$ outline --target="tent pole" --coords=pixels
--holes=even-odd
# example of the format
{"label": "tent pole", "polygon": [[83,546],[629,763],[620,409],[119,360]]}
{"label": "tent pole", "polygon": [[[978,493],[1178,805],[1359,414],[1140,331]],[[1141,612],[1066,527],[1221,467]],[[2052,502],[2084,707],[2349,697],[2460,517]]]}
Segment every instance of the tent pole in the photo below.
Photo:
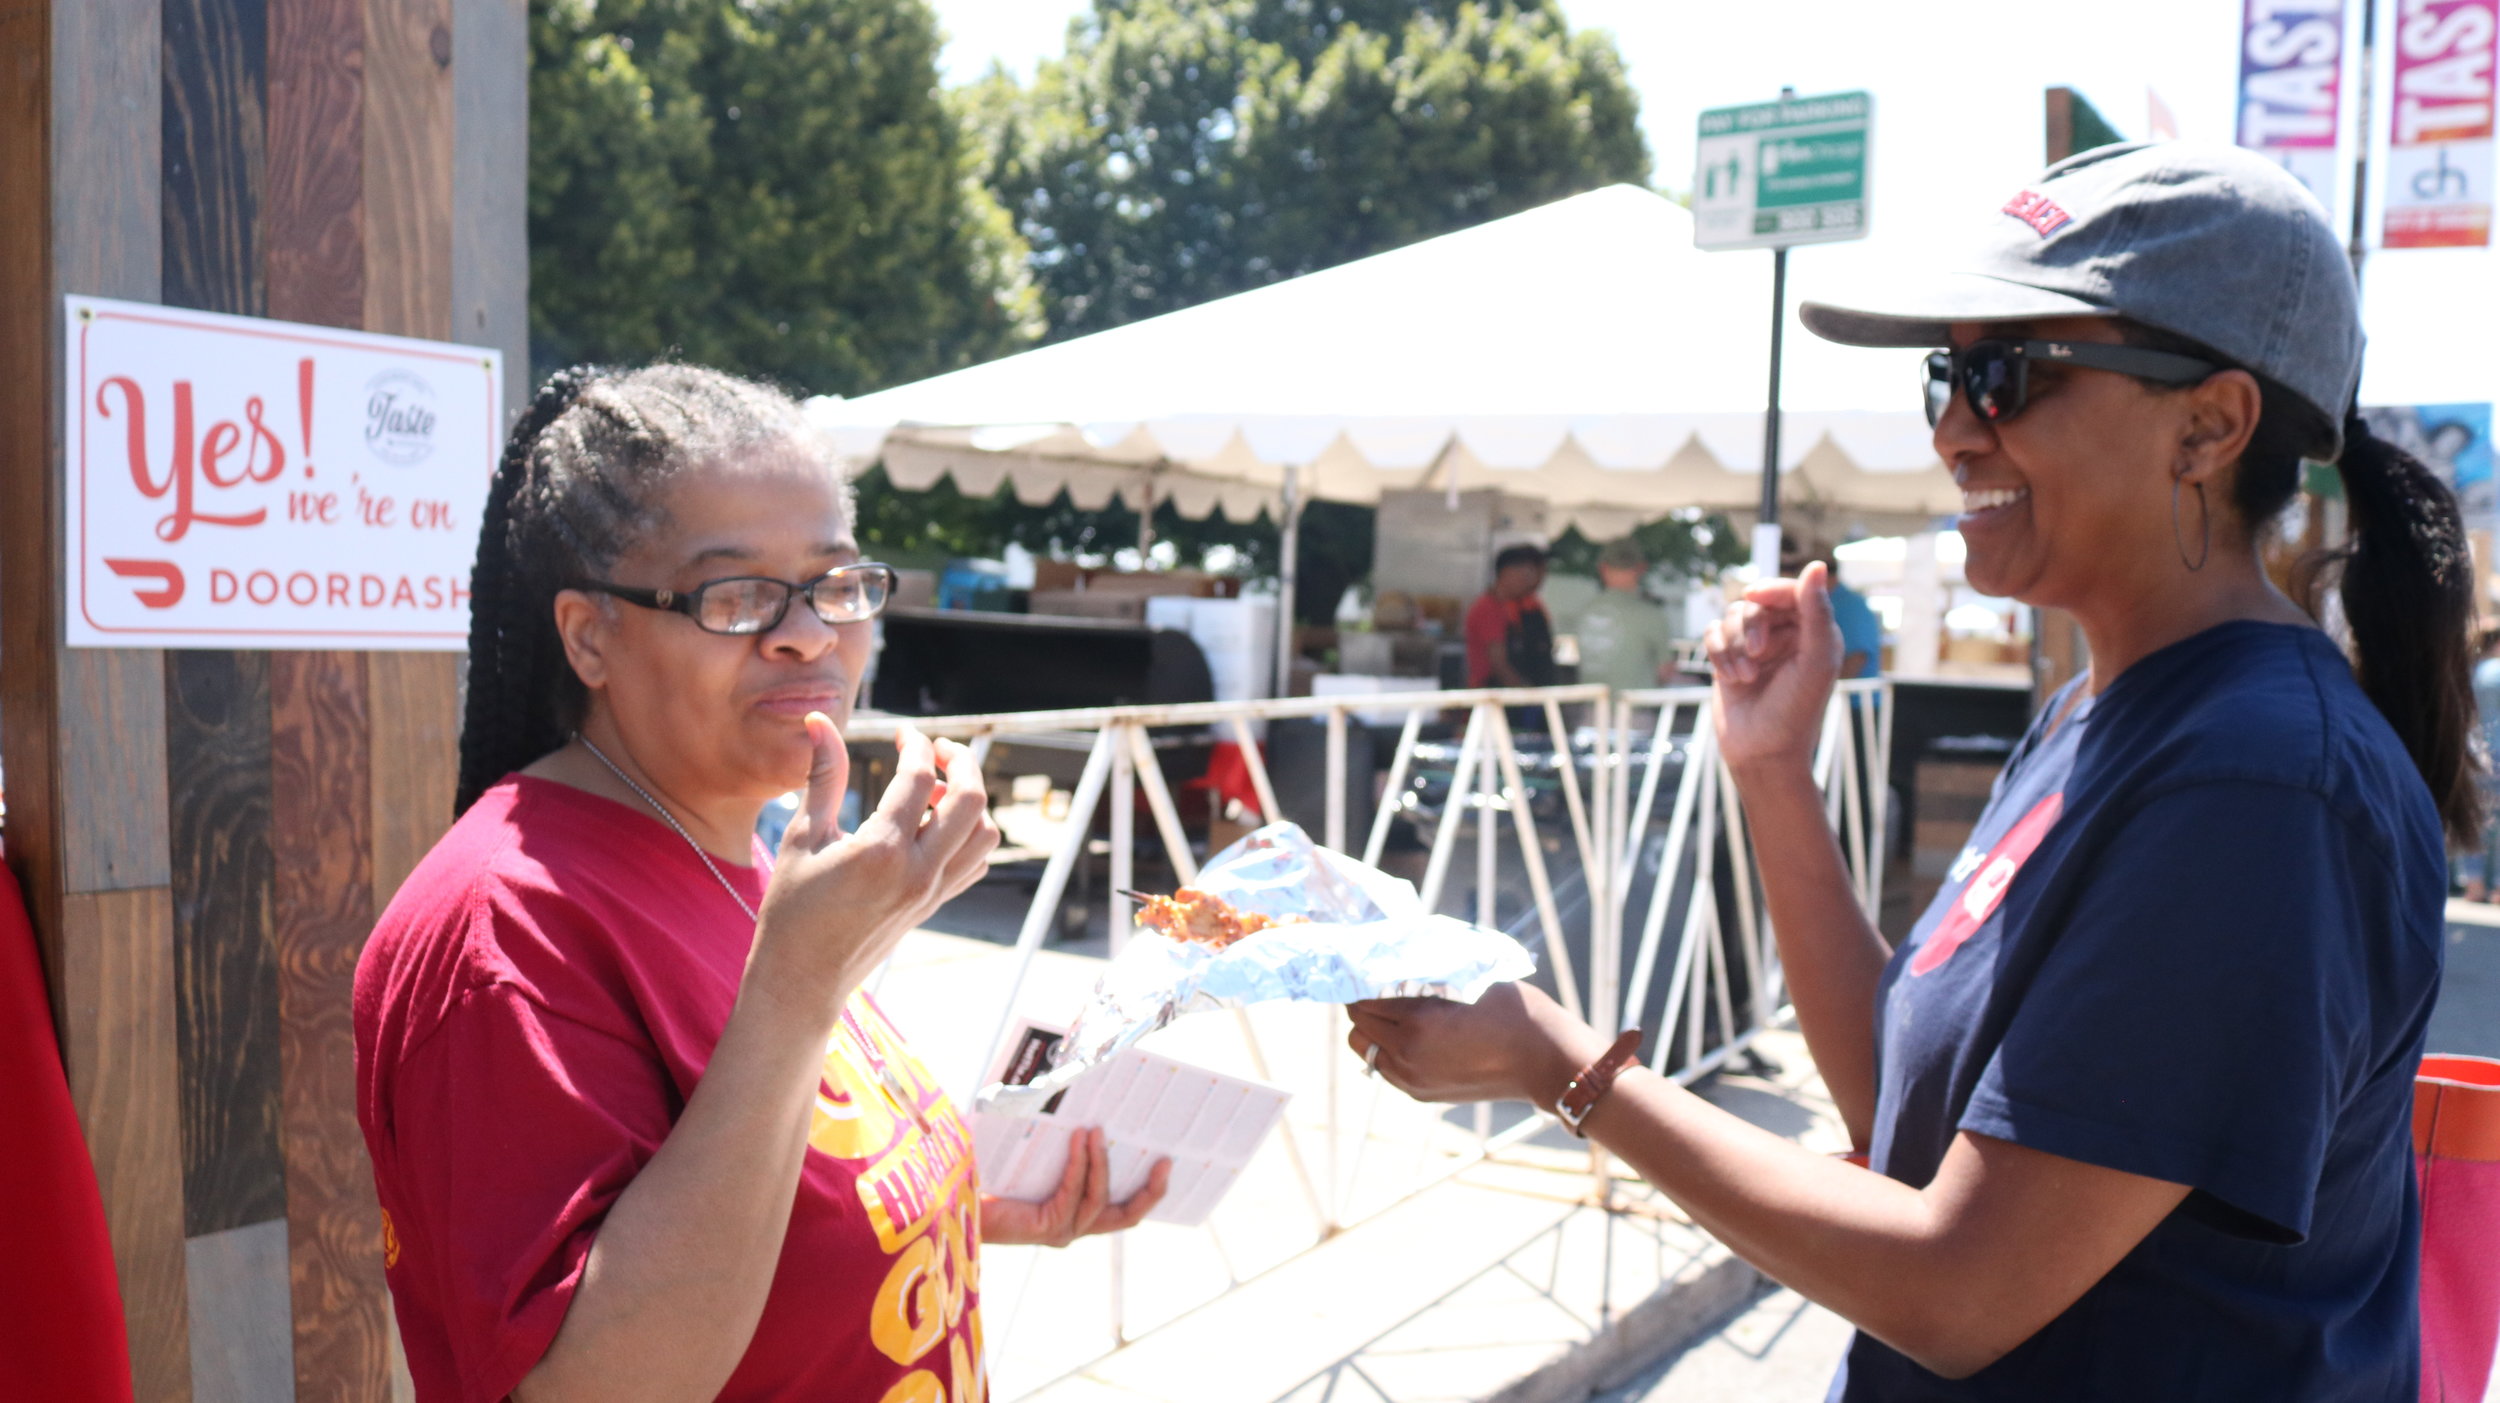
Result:
{"label": "tent pole", "polygon": [[1279,557],[1279,588],[1271,696],[1282,698],[1290,694],[1298,556],[1298,532],[1301,507],[1298,466],[1287,464],[1283,472]]}

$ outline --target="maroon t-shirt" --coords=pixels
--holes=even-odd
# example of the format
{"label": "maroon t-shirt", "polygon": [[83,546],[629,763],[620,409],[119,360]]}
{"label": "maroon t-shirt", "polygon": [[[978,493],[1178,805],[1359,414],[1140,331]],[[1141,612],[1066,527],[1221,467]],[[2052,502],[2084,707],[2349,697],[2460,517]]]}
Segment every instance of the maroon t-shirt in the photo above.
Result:
{"label": "maroon t-shirt", "polygon": [[[557,1332],[605,1213],[669,1134],[727,1024],[754,927],[684,839],[650,815],[552,781],[516,777],[485,793],[420,864],[386,911],[360,961],[354,989],[359,1111],[383,1212],[385,1269],[421,1403],[498,1403],[538,1362]],[[978,1403],[986,1396],[977,1305],[977,1185],[968,1136],[949,1100],[864,993],[854,998],[828,1046],[803,1173],[765,1310],[721,1400],[832,1400],[836,1403]],[[766,867],[721,866],[748,903],[761,905]]]}

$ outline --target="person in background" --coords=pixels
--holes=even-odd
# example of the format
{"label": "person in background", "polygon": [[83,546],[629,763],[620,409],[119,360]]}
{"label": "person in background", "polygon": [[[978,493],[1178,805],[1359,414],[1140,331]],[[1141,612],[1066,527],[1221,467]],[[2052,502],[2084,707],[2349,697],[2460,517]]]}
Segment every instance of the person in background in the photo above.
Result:
{"label": "person in background", "polygon": [[1547,554],[1537,546],[1518,543],[1496,554],[1492,585],[1470,605],[1464,624],[1469,687],[1533,687],[1553,685],[1555,678],[1552,625],[1539,595],[1547,570]]}
{"label": "person in background", "polygon": [[1843,651],[1839,677],[1843,681],[1879,677],[1882,625],[1864,596],[1842,583],[1834,550],[1817,542],[1810,547],[1792,535],[1782,535],[1781,564],[1783,576],[1796,579],[1807,564],[1818,562],[1825,564],[1834,616],[1841,632]]}
{"label": "person in background", "polygon": [[[2478,659],[2470,676],[2477,714],[2477,731],[2484,764],[2476,779],[2487,812],[2500,811],[2500,783],[2491,772],[2492,757],[2500,754],[2500,628],[2489,628],[2480,633]],[[2487,827],[2479,843],[2459,855],[2464,899],[2478,902],[2490,900],[2496,886],[2500,886],[2500,823]]]}
{"label": "person in background", "polygon": [[1607,543],[1596,560],[1601,592],[1579,616],[1580,681],[1605,684],[1620,691],[1655,687],[1667,681],[1673,667],[1674,641],[1664,610],[1639,592],[1649,564],[1638,544],[1628,537]]}

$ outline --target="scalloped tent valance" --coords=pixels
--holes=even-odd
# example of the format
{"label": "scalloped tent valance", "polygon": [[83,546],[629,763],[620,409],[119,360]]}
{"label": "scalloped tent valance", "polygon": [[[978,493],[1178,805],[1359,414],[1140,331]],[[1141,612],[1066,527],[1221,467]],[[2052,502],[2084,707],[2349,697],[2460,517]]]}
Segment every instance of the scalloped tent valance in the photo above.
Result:
{"label": "scalloped tent valance", "polygon": [[[962,490],[987,493],[1006,479],[1024,501],[1046,501],[1065,488],[1079,506],[1169,501],[1185,515],[1247,519],[1281,504],[1289,470],[1300,497],[1368,503],[1397,488],[1490,487],[1547,501],[1550,520],[1602,538],[1682,507],[1749,513],[1758,499],[1767,349],[1768,259],[1696,251],[1686,211],[1650,191],[1619,185],[1266,288],[852,400],[816,398],[809,412],[855,458],[883,460],[897,485],[919,489],[947,476]],[[1916,405],[1912,353],[1858,351],[1791,336],[1784,379],[1786,497],[1819,516],[1843,515],[1872,529],[1912,529],[1960,506]]]}

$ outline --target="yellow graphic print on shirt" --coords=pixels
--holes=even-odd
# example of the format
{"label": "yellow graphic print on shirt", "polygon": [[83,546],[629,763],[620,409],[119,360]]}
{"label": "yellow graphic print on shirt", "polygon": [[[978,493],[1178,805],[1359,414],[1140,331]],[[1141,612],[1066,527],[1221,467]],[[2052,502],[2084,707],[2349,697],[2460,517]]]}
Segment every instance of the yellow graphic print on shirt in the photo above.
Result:
{"label": "yellow graphic print on shirt", "polygon": [[[969,1138],[950,1101],[870,1004],[856,999],[830,1043],[809,1136],[810,1147],[862,1165],[855,1183],[867,1220],[890,1261],[872,1307],[868,1336],[881,1355],[913,1370],[890,1389],[881,1403],[985,1403],[986,1385],[977,1299],[978,1196]],[[932,1367],[943,1348],[945,1379]]]}

